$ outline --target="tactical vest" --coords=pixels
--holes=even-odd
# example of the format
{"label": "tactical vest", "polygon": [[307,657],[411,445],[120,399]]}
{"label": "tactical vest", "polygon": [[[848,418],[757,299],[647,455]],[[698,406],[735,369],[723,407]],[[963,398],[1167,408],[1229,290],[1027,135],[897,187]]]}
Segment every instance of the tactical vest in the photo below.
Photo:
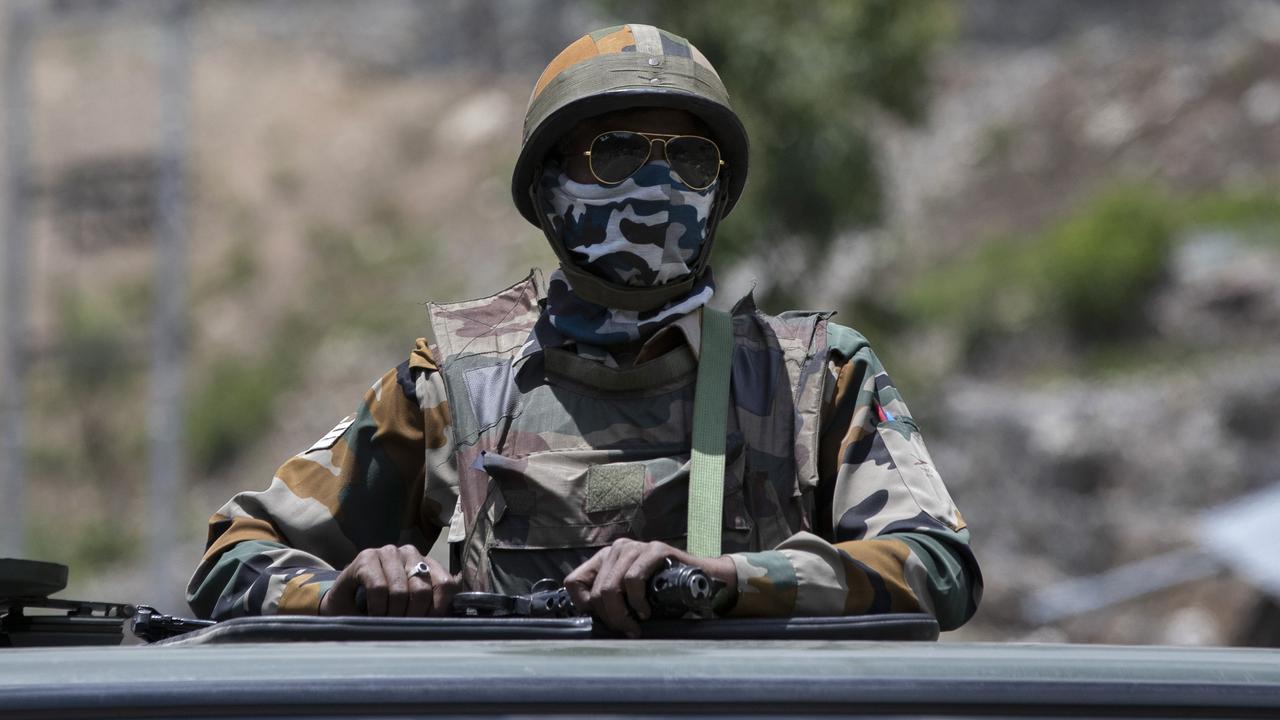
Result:
{"label": "tactical vest", "polygon": [[[524,594],[539,578],[561,579],[598,550],[618,539],[657,540],[682,548],[685,536],[696,360],[686,345],[650,361],[618,370],[558,347],[519,357],[539,316],[542,293],[536,274],[527,279],[488,298],[428,306],[434,335],[433,351],[445,385],[452,420],[462,529],[451,532],[451,556],[468,589]],[[758,312],[748,294],[733,309],[733,345],[723,515],[723,551],[727,552],[768,550],[797,531],[810,529],[817,476],[818,419],[826,374],[827,313],[795,313],[771,316]]]}

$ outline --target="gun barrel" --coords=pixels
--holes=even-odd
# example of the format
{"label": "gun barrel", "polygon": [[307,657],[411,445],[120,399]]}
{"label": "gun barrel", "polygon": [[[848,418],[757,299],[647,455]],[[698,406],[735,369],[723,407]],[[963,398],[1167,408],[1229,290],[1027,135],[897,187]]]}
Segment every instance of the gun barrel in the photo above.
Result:
{"label": "gun barrel", "polygon": [[691,612],[700,616],[711,615],[714,592],[713,583],[707,574],[699,568],[675,562],[669,562],[668,566],[654,575],[650,581],[647,596],[655,619],[675,619]]}

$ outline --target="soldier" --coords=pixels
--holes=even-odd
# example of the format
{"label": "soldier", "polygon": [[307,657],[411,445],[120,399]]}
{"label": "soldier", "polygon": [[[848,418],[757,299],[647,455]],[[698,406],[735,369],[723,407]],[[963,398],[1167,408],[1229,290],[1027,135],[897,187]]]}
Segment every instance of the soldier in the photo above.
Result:
{"label": "soldier", "polygon": [[[434,340],[419,340],[406,361],[374,383],[358,410],[307,450],[284,463],[266,491],[239,493],[211,518],[206,552],[188,587],[189,604],[203,618],[282,613],[354,614],[357,587],[367,588],[368,615],[441,615],[459,588],[524,594],[538,578],[563,578],[576,605],[632,636],[648,613],[643,581],[669,557],[700,567],[725,586],[715,600],[718,614],[735,616],[830,615],[922,611],[932,613],[944,629],[956,628],[974,613],[983,586],[964,522],[938,475],[907,406],[863,337],[822,313],[764,314],[745,296],[728,314],[706,307],[715,289],[709,262],[716,226],[737,202],[748,173],[747,135],[714,68],[689,41],[651,26],[632,24],[596,31],[569,45],[542,73],[531,96],[512,184],[514,203],[525,219],[543,229],[561,264],[545,285],[536,273],[489,298],[428,306]],[[423,556],[447,528],[451,569]]]}

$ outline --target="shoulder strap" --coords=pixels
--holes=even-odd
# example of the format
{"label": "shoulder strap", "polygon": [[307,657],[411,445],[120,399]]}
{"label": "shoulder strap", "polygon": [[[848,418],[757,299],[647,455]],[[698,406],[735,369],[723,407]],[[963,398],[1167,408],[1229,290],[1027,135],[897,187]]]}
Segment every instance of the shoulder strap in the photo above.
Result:
{"label": "shoulder strap", "polygon": [[703,311],[699,360],[695,394],[691,464],[688,497],[687,536],[686,549],[692,554],[703,557],[718,557],[721,553],[722,516],[727,418],[730,386],[730,370],[732,346],[732,323],[729,313],[704,307]]}

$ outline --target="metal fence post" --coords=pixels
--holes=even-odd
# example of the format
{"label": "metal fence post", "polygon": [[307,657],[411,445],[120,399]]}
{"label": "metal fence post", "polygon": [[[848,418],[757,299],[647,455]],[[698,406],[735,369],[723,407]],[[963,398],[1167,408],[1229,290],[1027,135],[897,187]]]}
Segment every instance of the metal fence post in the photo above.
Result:
{"label": "metal fence post", "polygon": [[3,398],[2,427],[3,460],[0,469],[0,555],[22,556],[25,547],[26,447],[26,372],[28,363],[27,330],[27,205],[30,199],[28,176],[29,95],[28,88],[35,10],[26,2],[9,4],[5,54],[3,102],[6,156],[6,182],[3,275],[3,374],[0,378],[0,394]]}
{"label": "metal fence post", "polygon": [[161,56],[161,80],[160,103],[161,158],[157,184],[155,291],[152,330],[152,364],[149,414],[150,472],[148,503],[150,519],[151,589],[157,599],[175,605],[181,602],[179,590],[174,584],[185,458],[184,369],[186,354],[186,188],[187,114],[190,78],[190,28],[192,8],[188,0],[174,0],[166,13]]}

